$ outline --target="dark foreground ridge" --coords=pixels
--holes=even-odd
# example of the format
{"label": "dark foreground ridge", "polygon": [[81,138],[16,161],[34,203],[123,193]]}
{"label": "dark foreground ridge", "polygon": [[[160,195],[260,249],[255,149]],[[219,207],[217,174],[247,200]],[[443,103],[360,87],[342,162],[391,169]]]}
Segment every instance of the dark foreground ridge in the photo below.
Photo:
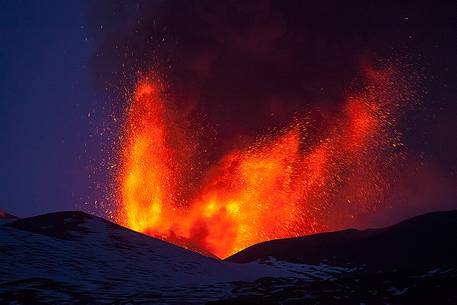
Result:
{"label": "dark foreground ridge", "polygon": [[8,213],[2,209],[0,209],[0,220],[5,219],[18,219],[18,217]]}
{"label": "dark foreground ridge", "polygon": [[346,266],[364,266],[375,271],[379,270],[386,271],[396,269],[422,271],[437,267],[452,267],[457,265],[457,210],[435,212],[426,214],[409,219],[392,226],[380,229],[370,229],[361,231],[354,229],[318,234],[296,238],[274,240],[260,243],[241,251],[226,259],[227,261],[243,263],[270,257],[280,260],[299,263],[316,264],[324,262],[331,265]]}
{"label": "dark foreground ridge", "polygon": [[416,217],[387,228],[362,231],[351,230],[266,242],[251,247],[231,257],[226,261],[216,260],[125,228],[98,217],[75,211],[52,213],[34,217],[10,220],[0,225],[0,304],[7,304],[208,304],[457,304],[455,285],[457,281],[456,245],[457,223],[457,211],[437,212]]}

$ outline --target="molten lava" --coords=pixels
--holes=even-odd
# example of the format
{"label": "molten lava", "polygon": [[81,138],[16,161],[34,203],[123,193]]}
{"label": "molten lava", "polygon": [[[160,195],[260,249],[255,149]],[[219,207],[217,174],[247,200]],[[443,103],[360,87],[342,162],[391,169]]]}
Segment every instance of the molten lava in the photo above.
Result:
{"label": "molten lava", "polygon": [[193,168],[199,146],[185,120],[168,102],[163,85],[160,81],[146,77],[139,82],[130,101],[122,141],[122,168],[119,174],[119,190],[121,206],[117,213],[117,220],[128,227],[200,252],[224,258],[258,242],[278,238],[294,237],[350,225],[359,214],[376,209],[392,181],[392,169],[403,153],[399,135],[395,128],[400,108],[408,99],[410,88],[399,80],[398,71],[392,68],[379,71],[367,67],[364,88],[347,98],[338,113],[333,114],[326,127],[318,132],[309,132],[310,120],[297,118],[285,129],[268,133],[249,145],[230,151],[201,175],[197,184],[189,182],[189,173]]}

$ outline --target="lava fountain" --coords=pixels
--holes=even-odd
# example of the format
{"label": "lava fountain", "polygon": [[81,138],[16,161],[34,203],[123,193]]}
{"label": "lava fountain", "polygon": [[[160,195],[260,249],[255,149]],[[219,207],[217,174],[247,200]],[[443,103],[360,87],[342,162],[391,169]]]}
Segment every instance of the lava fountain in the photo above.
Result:
{"label": "lava fountain", "polygon": [[294,237],[357,224],[357,215],[376,211],[395,179],[394,167],[401,161],[404,151],[396,126],[399,114],[412,95],[412,90],[396,68],[391,67],[380,70],[364,67],[364,86],[348,96],[337,113],[330,114],[324,128],[310,132],[311,119],[297,117],[285,128],[267,132],[248,145],[229,151],[202,173],[197,183],[192,183],[189,177],[198,156],[199,140],[185,120],[167,99],[165,83],[151,76],[141,78],[130,99],[122,136],[121,167],[117,181],[120,205],[116,214],[117,221],[130,228],[171,242],[202,253],[224,258],[258,242],[279,238]]}

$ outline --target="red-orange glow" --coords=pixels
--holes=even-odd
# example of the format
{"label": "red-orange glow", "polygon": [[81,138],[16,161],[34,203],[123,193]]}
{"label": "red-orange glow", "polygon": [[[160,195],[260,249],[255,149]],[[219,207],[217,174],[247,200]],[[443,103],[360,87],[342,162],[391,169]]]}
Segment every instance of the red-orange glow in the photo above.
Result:
{"label": "red-orange glow", "polygon": [[168,103],[160,82],[145,78],[137,86],[130,102],[123,137],[122,168],[119,174],[119,190],[121,206],[117,214],[118,221],[131,228],[207,254],[211,254],[223,258],[258,242],[278,238],[293,237],[332,229],[349,224],[354,215],[377,207],[390,182],[387,169],[400,154],[393,148],[401,146],[394,128],[399,106],[407,90],[393,82],[394,70],[378,71],[367,69],[367,88],[347,98],[340,111],[328,124],[327,128],[320,134],[310,136],[306,127],[308,122],[298,119],[286,129],[261,136],[249,146],[230,151],[201,176],[200,185],[186,183],[186,176],[194,161],[197,147],[195,139],[186,135],[186,126]]}

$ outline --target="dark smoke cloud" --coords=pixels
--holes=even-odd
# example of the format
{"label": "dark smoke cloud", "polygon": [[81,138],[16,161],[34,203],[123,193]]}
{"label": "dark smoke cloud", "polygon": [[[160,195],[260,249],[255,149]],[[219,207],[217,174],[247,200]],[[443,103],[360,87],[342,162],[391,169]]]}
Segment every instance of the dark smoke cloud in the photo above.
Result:
{"label": "dark smoke cloud", "polygon": [[391,55],[393,48],[406,48],[408,37],[416,26],[403,18],[412,18],[405,7],[393,8],[367,5],[365,1],[349,5],[342,1],[238,1],[96,1],[91,6],[88,14],[91,31],[98,47],[93,59],[94,72],[99,84],[112,90],[123,90],[131,85],[139,71],[146,72],[153,68],[168,80],[174,94],[180,96],[180,101],[205,113],[213,126],[221,125],[219,131],[226,136],[239,133],[239,129],[255,132],[258,127],[270,126],[272,121],[281,120],[307,104],[334,103],[342,100],[344,92],[358,70],[362,58],[381,58]]}
{"label": "dark smoke cloud", "polygon": [[424,96],[424,105],[406,120],[405,139],[412,153],[437,166],[454,184],[457,166],[456,115],[457,51],[455,4],[451,2],[385,1],[298,1],[92,1],[87,4],[87,12],[90,38],[96,47],[92,60],[94,77],[98,85],[112,94],[122,97],[132,86],[139,74],[154,70],[169,83],[170,92],[183,111],[205,115],[205,120],[217,133],[216,147],[224,147],[244,136],[249,137],[268,127],[284,124],[296,113],[310,108],[331,111],[342,101],[347,90],[357,78],[362,61],[377,64],[382,60],[400,57],[413,64],[413,69],[428,76],[422,85],[428,91]]}

